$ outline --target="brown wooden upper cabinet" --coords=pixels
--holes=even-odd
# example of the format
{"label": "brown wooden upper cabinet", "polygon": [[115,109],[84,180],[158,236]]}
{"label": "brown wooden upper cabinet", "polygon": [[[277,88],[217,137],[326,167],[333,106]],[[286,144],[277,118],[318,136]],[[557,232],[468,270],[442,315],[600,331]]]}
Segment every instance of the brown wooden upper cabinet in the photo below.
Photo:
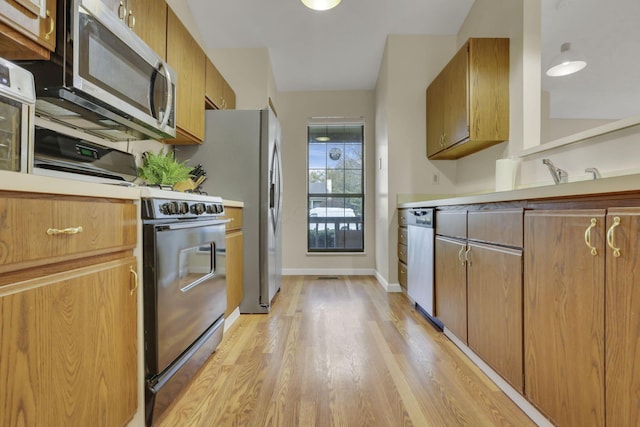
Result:
{"label": "brown wooden upper cabinet", "polygon": [[212,62],[207,59],[206,68],[206,83],[205,94],[207,107],[213,109],[235,109],[236,96],[233,90]]}
{"label": "brown wooden upper cabinet", "polygon": [[48,60],[51,52],[55,50],[56,42],[56,0],[0,0],[0,54],[7,59],[43,59]]}
{"label": "brown wooden upper cabinet", "polygon": [[167,10],[167,6],[164,1],[152,0],[101,0],[109,8],[130,28],[162,58],[166,58],[166,50]]}
{"label": "brown wooden upper cabinet", "polygon": [[508,139],[509,135],[509,38],[470,38],[427,88],[426,97],[427,157],[434,160],[460,158]]}
{"label": "brown wooden upper cabinet", "polygon": [[176,96],[176,112],[177,138],[165,142],[172,144],[189,144],[200,143],[204,140],[205,126],[204,107],[206,56],[202,49],[173,11],[169,8],[167,24],[167,62],[177,73]]}

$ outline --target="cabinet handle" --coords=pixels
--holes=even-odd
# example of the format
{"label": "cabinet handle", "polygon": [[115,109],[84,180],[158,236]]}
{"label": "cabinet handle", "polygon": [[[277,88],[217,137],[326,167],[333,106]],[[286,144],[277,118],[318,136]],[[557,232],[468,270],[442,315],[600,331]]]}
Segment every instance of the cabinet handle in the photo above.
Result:
{"label": "cabinet handle", "polygon": [[441,134],[440,137],[440,145],[443,149],[445,145],[444,140],[444,134]]}
{"label": "cabinet handle", "polygon": [[77,234],[82,232],[83,230],[82,226],[78,226],[80,227],[73,227],[62,229],[49,228],[46,233],[51,236],[53,235],[66,234]]}
{"label": "cabinet handle", "polygon": [[609,247],[613,250],[613,254],[616,258],[621,256],[620,249],[621,248],[615,247],[614,238],[614,229],[618,226],[620,225],[620,218],[618,217],[614,217],[613,221],[614,221],[613,225],[611,226],[607,232],[607,243]]}
{"label": "cabinet handle", "polygon": [[133,269],[133,266],[130,266],[130,273],[132,274],[133,278],[133,286],[134,287],[130,288],[130,295],[132,296],[137,289],[138,287],[138,276],[137,272]]}
{"label": "cabinet handle", "polygon": [[587,246],[591,251],[591,255],[595,256],[598,254],[597,251],[596,247],[592,246],[591,243],[591,231],[597,224],[597,219],[595,218],[591,218],[590,222],[591,222],[589,227],[585,230],[584,239]]}
{"label": "cabinet handle", "polygon": [[466,261],[462,259],[462,255],[465,250],[465,246],[462,246],[458,254],[459,261],[460,261],[462,266],[464,266]]}
{"label": "cabinet handle", "polygon": [[126,16],[126,8],[123,1],[120,1],[118,9],[118,17],[120,20],[124,20]]}
{"label": "cabinet handle", "polygon": [[132,12],[133,11],[129,11],[129,14],[127,18],[127,26],[131,29],[133,29],[135,25],[136,19],[135,21],[135,17]]}
{"label": "cabinet handle", "polygon": [[471,249],[470,245],[467,250],[465,252],[465,262],[467,263],[468,267],[471,267],[471,263],[472,264],[469,258],[469,254],[471,250]]}
{"label": "cabinet handle", "polygon": [[49,40],[55,29],[55,21],[51,15],[50,11],[48,9],[46,12],[46,17],[49,21],[49,31],[44,35],[45,40]]}

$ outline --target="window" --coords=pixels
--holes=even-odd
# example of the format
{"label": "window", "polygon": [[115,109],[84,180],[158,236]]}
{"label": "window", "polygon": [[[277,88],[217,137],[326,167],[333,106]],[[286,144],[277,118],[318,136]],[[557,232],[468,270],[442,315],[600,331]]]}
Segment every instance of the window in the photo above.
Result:
{"label": "window", "polygon": [[364,211],[364,159],[363,155],[364,123],[338,123],[308,124],[308,252],[364,252],[364,246]]}

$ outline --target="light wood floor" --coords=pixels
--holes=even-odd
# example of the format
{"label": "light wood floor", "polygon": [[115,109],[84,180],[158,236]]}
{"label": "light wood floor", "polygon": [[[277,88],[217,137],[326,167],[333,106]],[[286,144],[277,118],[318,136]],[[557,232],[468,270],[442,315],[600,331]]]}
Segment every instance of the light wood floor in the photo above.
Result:
{"label": "light wood floor", "polygon": [[337,280],[320,280],[314,276],[284,276],[280,293],[275,297],[273,311],[268,315],[242,315],[226,334],[221,346],[182,395],[167,412],[161,422],[162,427],[189,426],[320,426],[381,426],[530,426],[534,424],[441,333],[437,332],[409,303],[404,294],[385,293],[373,277],[345,276]]}

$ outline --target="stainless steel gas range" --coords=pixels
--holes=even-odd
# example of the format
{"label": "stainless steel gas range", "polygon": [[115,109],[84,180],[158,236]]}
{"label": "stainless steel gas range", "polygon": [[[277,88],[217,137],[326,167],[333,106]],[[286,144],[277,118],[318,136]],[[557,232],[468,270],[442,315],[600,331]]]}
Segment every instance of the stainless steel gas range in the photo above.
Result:
{"label": "stainless steel gas range", "polygon": [[221,198],[147,188],[141,188],[142,199],[143,243],[144,327],[146,382],[146,425],[152,425],[215,350],[222,339],[226,306],[226,255],[224,210]]}

